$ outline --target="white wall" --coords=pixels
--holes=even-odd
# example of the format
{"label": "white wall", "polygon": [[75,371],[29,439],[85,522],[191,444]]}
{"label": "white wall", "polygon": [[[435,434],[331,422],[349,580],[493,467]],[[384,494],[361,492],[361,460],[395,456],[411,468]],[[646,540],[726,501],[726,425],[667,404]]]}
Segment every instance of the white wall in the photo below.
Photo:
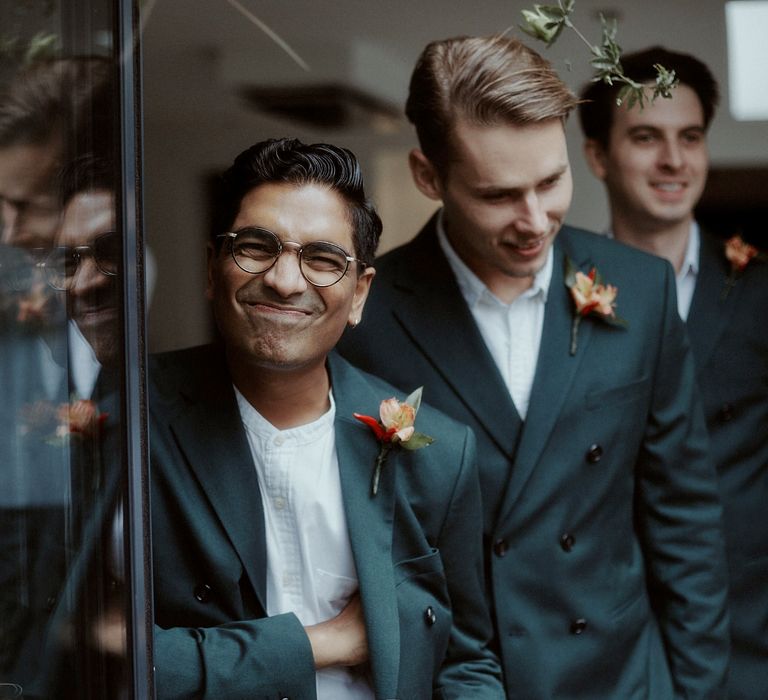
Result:
{"label": "white wall", "polygon": [[[302,83],[334,79],[362,84],[369,90],[379,83],[381,96],[403,105],[411,65],[428,40],[459,34],[487,34],[517,25],[520,10],[533,2],[479,2],[468,4],[463,0],[390,0],[386,3],[354,0],[319,3],[314,0],[265,0],[247,4],[303,54],[313,67],[309,74],[299,68],[276,46],[228,4],[204,0],[155,3],[144,32],[145,196],[146,235],[158,261],[158,280],[150,314],[149,337],[151,350],[171,349],[207,340],[211,332],[204,295],[205,177],[226,167],[237,153],[261,138],[291,135],[310,141],[327,141],[352,148],[362,162],[369,188],[385,223],[382,251],[411,237],[435,206],[411,187],[406,158],[415,139],[407,123],[385,134],[363,126],[344,132],[311,132],[245,110],[233,91],[238,84]],[[723,87],[724,101],[709,136],[713,166],[768,166],[768,122],[738,123],[728,117],[726,92],[727,64],[723,3],[716,0],[633,0],[613,3],[620,14],[619,42],[629,51],[657,43],[697,55],[710,65]],[[568,223],[603,230],[607,224],[607,209],[602,187],[590,174],[581,154],[581,138],[574,118],[567,128],[576,189]],[[590,77],[586,48],[571,34],[564,34],[551,50],[529,41],[555,64],[566,81],[576,90]],[[594,10],[608,7],[604,0],[579,0],[574,21],[594,42],[600,37]],[[359,61],[361,55],[376,57],[376,61]]]}

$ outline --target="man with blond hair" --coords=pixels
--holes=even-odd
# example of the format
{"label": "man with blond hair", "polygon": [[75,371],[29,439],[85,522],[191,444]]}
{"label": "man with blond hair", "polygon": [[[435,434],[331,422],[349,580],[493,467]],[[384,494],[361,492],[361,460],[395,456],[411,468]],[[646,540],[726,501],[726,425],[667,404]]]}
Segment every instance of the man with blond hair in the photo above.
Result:
{"label": "man with blond hair", "polygon": [[721,692],[728,656],[726,589],[718,496],[688,343],[677,311],[673,269],[664,261],[563,223],[571,201],[572,183],[564,125],[577,100],[546,60],[513,37],[459,38],[429,43],[413,72],[406,112],[416,129],[420,146],[410,153],[410,166],[418,190],[443,205],[413,241],[376,261],[377,281],[367,303],[370,322],[347,334],[341,348],[348,358],[400,385],[423,384],[433,404],[474,428],[477,435],[484,507],[487,586],[508,699],[718,698]]}

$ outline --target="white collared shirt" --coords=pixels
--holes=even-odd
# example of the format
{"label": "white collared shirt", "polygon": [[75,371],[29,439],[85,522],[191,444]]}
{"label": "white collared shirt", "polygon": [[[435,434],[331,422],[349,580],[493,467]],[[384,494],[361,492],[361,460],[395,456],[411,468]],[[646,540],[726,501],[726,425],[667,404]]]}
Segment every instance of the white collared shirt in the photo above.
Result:
{"label": "white collared shirt", "polygon": [[97,359],[92,347],[83,335],[75,321],[70,320],[68,324],[69,364],[71,377],[77,397],[85,399],[91,397],[102,366]]}
{"label": "white collared shirt", "polygon": [[484,341],[499,370],[521,419],[526,417],[540,347],[547,296],[553,269],[553,252],[551,247],[544,266],[534,277],[532,286],[508,305],[496,297],[468,266],[461,259],[451,246],[444,231],[441,211],[437,223],[437,232],[439,243],[457,280],[461,292],[478,326]]}
{"label": "white collared shirt", "polygon": [[[264,514],[267,550],[267,615],[272,616],[292,611],[305,627],[337,616],[358,588],[358,582],[343,505],[334,430],[335,403],[330,393],[331,408],[327,413],[309,424],[286,430],[278,430],[257,412],[235,387],[239,410],[246,432],[257,473]],[[373,700],[373,691],[367,679],[354,670],[344,667],[330,667],[316,672],[318,700]]]}
{"label": "white collared shirt", "polygon": [[[677,302],[679,315],[683,321],[687,320],[695,290],[699,267],[701,237],[698,223],[693,221],[690,229],[684,258],[680,271],[676,273],[676,282]],[[614,238],[613,231],[609,229],[605,234],[610,238]]]}
{"label": "white collared shirt", "polygon": [[685,256],[680,270],[676,275],[677,300],[679,314],[683,321],[686,321],[690,310],[694,293],[699,269],[700,247],[700,230],[697,222],[693,221],[689,235]]}

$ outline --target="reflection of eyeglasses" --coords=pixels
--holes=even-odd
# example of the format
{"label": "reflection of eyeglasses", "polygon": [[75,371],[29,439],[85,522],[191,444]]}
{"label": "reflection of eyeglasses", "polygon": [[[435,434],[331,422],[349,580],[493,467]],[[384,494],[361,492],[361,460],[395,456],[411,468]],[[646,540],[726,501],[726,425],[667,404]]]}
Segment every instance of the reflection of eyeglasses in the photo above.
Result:
{"label": "reflection of eyeglasses", "polygon": [[264,274],[272,268],[285,248],[291,246],[298,255],[301,274],[311,284],[317,287],[328,287],[340,281],[346,273],[352,261],[364,266],[364,262],[351,256],[342,248],[335,244],[323,241],[314,241],[302,246],[294,242],[280,240],[277,235],[266,229],[255,227],[221,234],[216,238],[229,238],[231,245],[230,250],[235,263],[244,271],[253,274]]}
{"label": "reflection of eyeglasses", "polygon": [[99,271],[103,274],[109,276],[117,276],[119,263],[122,252],[122,243],[119,235],[115,232],[108,232],[99,236],[89,245],[83,245],[71,247],[67,246],[56,247],[50,252],[45,261],[44,265],[48,282],[55,289],[64,291],[71,288],[80,265],[84,256],[91,255]]}
{"label": "reflection of eyeglasses", "polygon": [[37,280],[41,280],[39,268],[43,265],[47,250],[43,248],[24,249],[13,246],[0,245],[0,290],[6,290],[16,292],[27,292]]}

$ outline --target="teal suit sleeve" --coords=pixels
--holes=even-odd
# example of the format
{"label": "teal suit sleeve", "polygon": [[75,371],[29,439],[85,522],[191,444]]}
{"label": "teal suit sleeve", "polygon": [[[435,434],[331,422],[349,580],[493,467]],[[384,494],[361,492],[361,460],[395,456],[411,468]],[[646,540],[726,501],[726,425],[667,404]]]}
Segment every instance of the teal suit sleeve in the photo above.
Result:
{"label": "teal suit sleeve", "polygon": [[442,691],[437,697],[461,699],[468,698],[504,698],[500,677],[500,666],[487,644],[491,630],[490,617],[487,608],[483,580],[482,511],[480,491],[476,463],[476,448],[474,434],[467,428],[463,449],[461,468],[440,535],[438,544],[443,561],[453,614],[453,624],[447,654],[435,685]]}
{"label": "teal suit sleeve", "polygon": [[163,629],[156,625],[154,636],[155,680],[157,700],[180,700],[188,698],[218,700],[247,700],[289,697],[293,700],[314,700],[316,695],[314,662],[308,638],[297,618],[290,613],[266,618],[229,623],[211,628],[179,628]]}
{"label": "teal suit sleeve", "polygon": [[676,297],[671,268],[668,268],[664,298],[664,335],[656,361],[657,369],[649,418],[637,466],[638,523],[651,576],[650,585],[677,698],[720,698],[728,664],[728,618],[726,612],[727,589],[721,528],[721,508],[715,472],[708,455],[708,439],[696,386],[694,366],[687,338],[676,310]]}

